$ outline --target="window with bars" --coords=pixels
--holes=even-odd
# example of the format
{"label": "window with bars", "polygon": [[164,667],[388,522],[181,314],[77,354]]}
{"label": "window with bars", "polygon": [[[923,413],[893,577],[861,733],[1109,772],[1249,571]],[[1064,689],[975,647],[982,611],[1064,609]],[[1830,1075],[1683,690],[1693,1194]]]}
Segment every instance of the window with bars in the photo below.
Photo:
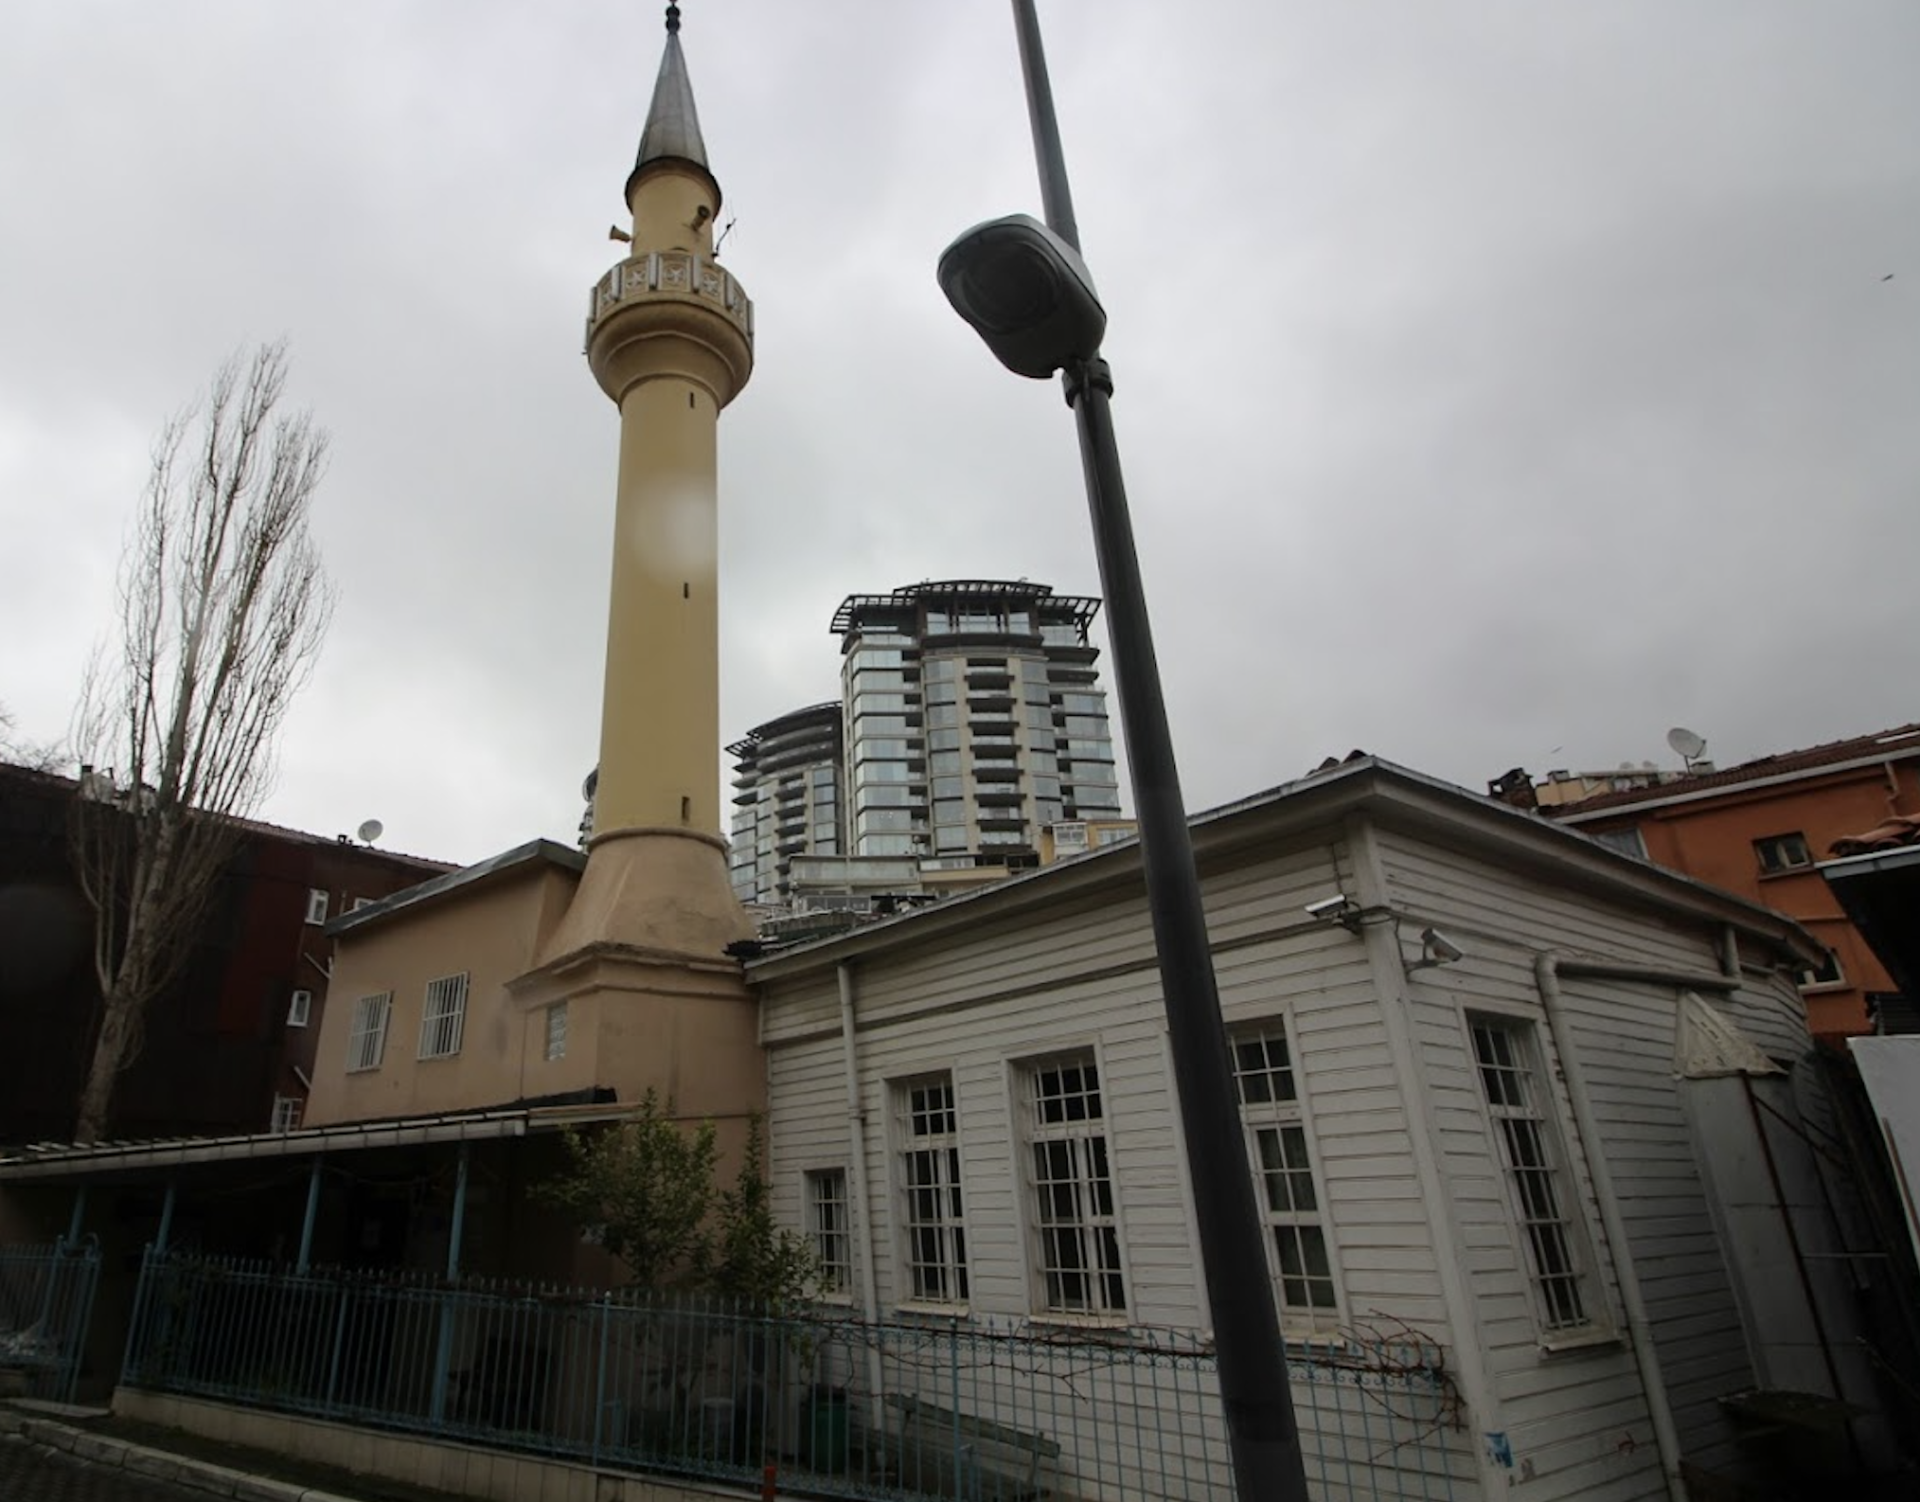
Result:
{"label": "window with bars", "polygon": [[969,1298],[956,1103],[950,1074],[903,1083],[897,1089],[901,1143],[900,1171],[904,1205],[906,1293],[915,1302],[960,1303]]}
{"label": "window with bars", "polygon": [[1234,1076],[1260,1213],[1268,1229],[1269,1260],[1279,1293],[1283,1322],[1288,1328],[1322,1332],[1338,1328],[1338,1303],[1317,1187],[1284,1024],[1276,1019],[1236,1032],[1231,1041]]}
{"label": "window with bars", "polygon": [[390,992],[358,998],[349,1035],[347,1068],[350,1073],[377,1069],[381,1064],[392,998]]}
{"label": "window with bars", "polygon": [[458,1054],[461,1048],[468,988],[467,972],[434,980],[428,984],[424,999],[418,1057],[423,1060],[450,1057]]}
{"label": "window with bars", "polygon": [[1025,1069],[1029,1169],[1041,1297],[1046,1311],[1082,1314],[1124,1314],[1126,1293],[1098,1070],[1091,1053],[1031,1063]]}
{"label": "window with bars", "polygon": [[1572,1201],[1535,1059],[1531,1024],[1511,1019],[1474,1015],[1469,1021],[1475,1060],[1525,1242],[1529,1271],[1544,1327],[1551,1332],[1588,1324],[1576,1228],[1564,1207]]}
{"label": "window with bars", "polygon": [[568,1003],[560,1002],[548,1006],[545,1010],[545,1058],[550,1061],[561,1059],[566,1055],[568,1032]]}
{"label": "window with bars", "polygon": [[823,1289],[830,1294],[845,1294],[851,1290],[851,1246],[849,1205],[845,1170],[836,1168],[808,1172],[806,1176],[806,1206],[808,1231],[821,1268]]}

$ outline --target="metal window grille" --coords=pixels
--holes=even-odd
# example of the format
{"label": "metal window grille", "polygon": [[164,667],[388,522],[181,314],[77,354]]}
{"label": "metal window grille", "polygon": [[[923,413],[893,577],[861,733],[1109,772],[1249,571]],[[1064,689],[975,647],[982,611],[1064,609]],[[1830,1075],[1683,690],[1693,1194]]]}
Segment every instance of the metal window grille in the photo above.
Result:
{"label": "metal window grille", "polygon": [[1587,1324],[1574,1231],[1565,1211],[1557,1144],[1538,1096],[1529,1023],[1480,1017],[1469,1023],[1476,1061],[1526,1243],[1530,1272],[1546,1329],[1558,1330]]}
{"label": "metal window grille", "polygon": [[1089,1054],[1028,1066],[1029,1108],[1028,1130],[1039,1269],[1045,1308],[1054,1312],[1106,1314],[1125,1312],[1126,1296],[1097,1065]]}
{"label": "metal window grille", "polygon": [[309,1025],[311,1010],[312,994],[310,990],[296,989],[291,994],[286,1022],[289,1027],[305,1027]]}
{"label": "metal window grille", "polygon": [[422,1060],[456,1056],[461,1050],[469,977],[465,972],[431,981],[426,988],[418,1055]]}
{"label": "metal window grille", "polygon": [[545,1057],[548,1061],[562,1059],[566,1054],[568,1030],[568,1006],[565,1001],[548,1006],[545,1010]]}
{"label": "metal window grille", "polygon": [[299,1127],[302,1117],[303,1103],[300,1097],[276,1095],[273,1102],[270,1130],[276,1133],[291,1132]]}
{"label": "metal window grille", "polygon": [[826,1291],[839,1294],[851,1289],[850,1225],[846,1175],[843,1169],[810,1171],[806,1176],[808,1225]]}
{"label": "metal window grille", "polygon": [[900,1088],[903,1148],[900,1164],[906,1239],[907,1292],[914,1302],[961,1303],[969,1297],[955,1096],[950,1075],[908,1083]]}
{"label": "metal window grille", "polygon": [[329,892],[318,889],[310,889],[305,920],[308,924],[319,925],[324,924],[327,920],[330,902]]}
{"label": "metal window grille", "polygon": [[1269,1255],[1286,1327],[1309,1332],[1334,1330],[1338,1325],[1338,1302],[1302,1112],[1283,1023],[1277,1019],[1233,1036],[1232,1051],[1236,1087],[1262,1216],[1269,1229]]}
{"label": "metal window grille", "polygon": [[377,1069],[381,1064],[392,998],[391,991],[360,998],[357,1002],[349,1036],[347,1070],[353,1072]]}

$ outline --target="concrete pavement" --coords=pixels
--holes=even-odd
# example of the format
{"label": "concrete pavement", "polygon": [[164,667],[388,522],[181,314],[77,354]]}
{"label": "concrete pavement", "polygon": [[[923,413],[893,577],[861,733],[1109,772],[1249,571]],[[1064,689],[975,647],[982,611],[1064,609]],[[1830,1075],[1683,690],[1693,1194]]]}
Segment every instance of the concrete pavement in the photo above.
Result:
{"label": "concrete pavement", "polygon": [[0,1435],[0,1497],[9,1502],[206,1502],[206,1491],[191,1491],[119,1468],[78,1460],[73,1456],[35,1444],[17,1435]]}
{"label": "concrete pavement", "polygon": [[0,1403],[0,1502],[206,1502],[207,1497],[223,1497],[238,1502],[354,1502],[349,1498],[324,1489],[231,1468],[205,1460],[88,1431],[81,1426]]}

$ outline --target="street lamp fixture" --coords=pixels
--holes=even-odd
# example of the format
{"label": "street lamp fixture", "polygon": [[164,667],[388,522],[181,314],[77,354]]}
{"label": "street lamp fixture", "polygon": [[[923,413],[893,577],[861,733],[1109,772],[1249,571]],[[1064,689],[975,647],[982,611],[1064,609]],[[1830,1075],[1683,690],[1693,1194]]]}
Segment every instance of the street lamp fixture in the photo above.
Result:
{"label": "street lamp fixture", "polygon": [[977,225],[955,240],[939,258],[938,283],[957,313],[973,327],[1001,363],[1018,375],[1043,380],[1072,364],[1097,356],[1107,321],[1081,254],[1066,240],[1027,214],[1016,214]]}
{"label": "street lamp fixture", "polygon": [[1075,413],[1135,804],[1147,901],[1152,921],[1237,1498],[1242,1502],[1306,1502],[1308,1494],[1265,1246],[1266,1233],[1256,1202],[1188,823],[1180,788],[1110,408],[1113,376],[1099,349],[1107,320],[1081,255],[1034,1],[1013,0],[1046,223],[1018,214],[969,229],[941,255],[937,275],[944,294],[1006,368],[1031,379],[1062,373],[1066,398]]}

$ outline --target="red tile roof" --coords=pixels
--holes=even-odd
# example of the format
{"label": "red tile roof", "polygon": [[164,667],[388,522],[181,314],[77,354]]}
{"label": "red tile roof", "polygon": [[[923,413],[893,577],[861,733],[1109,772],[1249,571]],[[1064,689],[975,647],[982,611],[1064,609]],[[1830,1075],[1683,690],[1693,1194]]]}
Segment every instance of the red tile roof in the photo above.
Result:
{"label": "red tile roof", "polygon": [[1920,844],[1920,815],[1892,815],[1874,828],[1858,835],[1843,837],[1833,842],[1828,853],[1837,857],[1852,856]]}
{"label": "red tile roof", "polygon": [[1628,809],[1644,804],[1721,788],[1731,788],[1760,779],[1802,773],[1816,776],[1821,769],[1854,761],[1895,756],[1920,755],[1920,722],[1799,750],[1777,753],[1731,767],[1694,775],[1687,775],[1655,785],[1598,793],[1581,800],[1553,806],[1544,810],[1555,817],[1583,815],[1611,809]]}

